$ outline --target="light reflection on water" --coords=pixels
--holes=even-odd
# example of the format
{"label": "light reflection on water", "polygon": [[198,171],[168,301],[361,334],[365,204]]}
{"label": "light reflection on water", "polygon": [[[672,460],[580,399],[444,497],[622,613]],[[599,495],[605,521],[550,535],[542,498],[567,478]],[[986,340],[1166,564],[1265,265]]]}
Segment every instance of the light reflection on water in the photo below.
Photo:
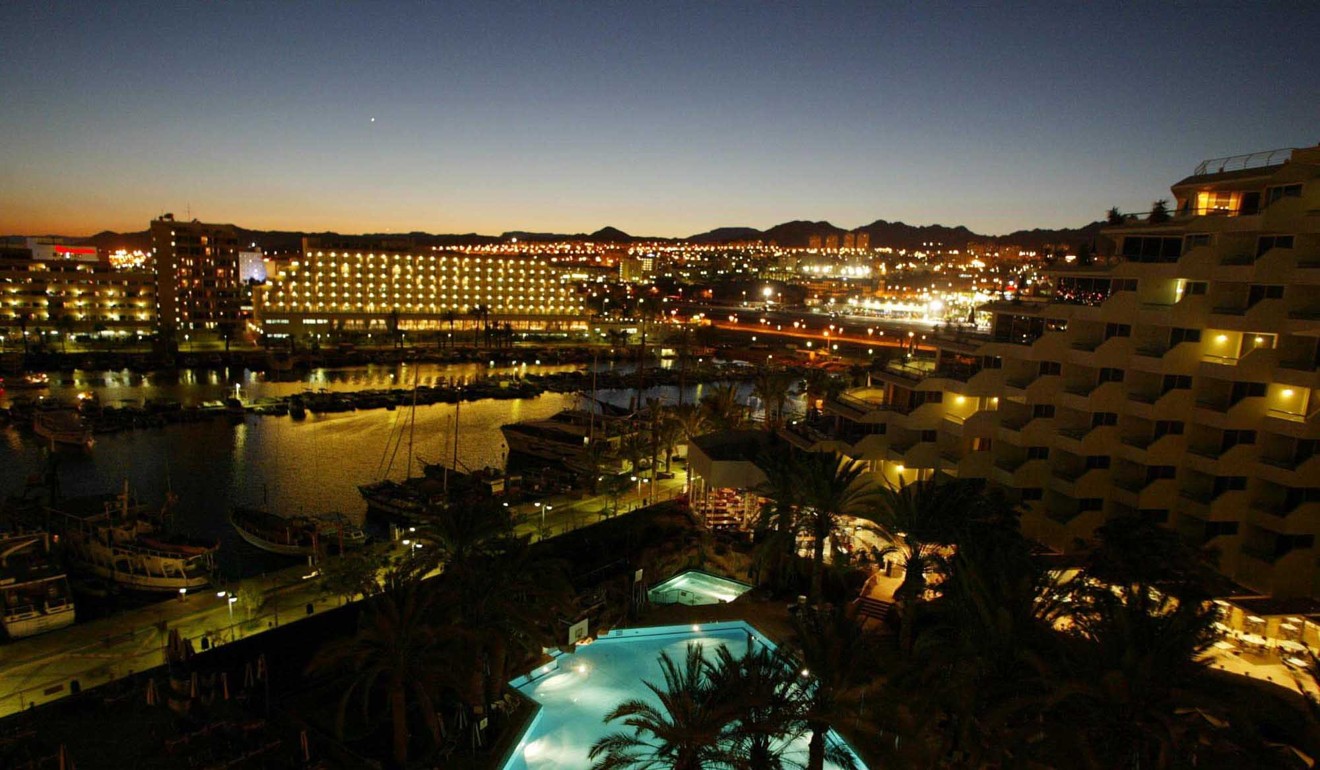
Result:
{"label": "light reflection on water", "polygon": [[[408,473],[408,425],[412,410],[402,406],[392,412],[384,409],[308,416],[304,421],[249,415],[237,425],[224,419],[99,435],[92,451],[59,453],[61,493],[66,496],[116,491],[126,478],[134,492],[149,505],[161,505],[168,489],[177,495],[176,523],[186,533],[222,541],[221,568],[229,575],[248,574],[290,563],[287,559],[260,552],[239,539],[226,520],[233,504],[265,504],[272,510],[286,515],[340,511],[360,523],[366,512],[356,486],[386,477],[400,479]],[[508,452],[499,427],[507,423],[547,417],[574,404],[574,395],[547,393],[533,399],[469,401],[459,405],[458,458],[466,467],[503,466]],[[31,434],[10,426],[0,430],[0,496],[21,492],[26,479],[44,468],[45,450]],[[433,461],[453,458],[453,403],[418,406],[412,435],[413,457]],[[133,386],[112,384],[96,387],[105,404],[114,403],[109,396],[202,401],[220,397],[228,386],[218,377],[215,383]],[[368,369],[326,373],[325,386],[345,390],[385,387],[389,372]],[[448,367],[422,366],[420,380],[477,373],[476,365]],[[258,383],[251,397],[301,392],[307,383]],[[627,406],[633,391],[601,392],[602,400]],[[674,402],[677,388],[654,388],[645,395]],[[700,387],[689,389],[687,400],[699,399]],[[405,434],[396,452],[393,448],[401,431]],[[72,384],[58,393],[76,392]],[[420,465],[414,462],[413,475],[420,473]]]}

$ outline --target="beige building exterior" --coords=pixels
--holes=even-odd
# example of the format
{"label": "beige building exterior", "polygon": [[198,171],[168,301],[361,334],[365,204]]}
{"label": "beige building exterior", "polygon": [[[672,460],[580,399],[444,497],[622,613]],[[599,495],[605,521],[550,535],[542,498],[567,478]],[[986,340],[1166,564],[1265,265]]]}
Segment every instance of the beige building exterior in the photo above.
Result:
{"label": "beige building exterior", "polygon": [[155,322],[154,277],[148,272],[116,270],[109,263],[96,260],[94,248],[90,261],[80,249],[71,257],[55,249],[48,258],[38,258],[27,249],[6,249],[0,256],[0,324],[5,325],[9,337],[20,338],[25,325],[30,338],[42,331],[68,331],[76,334],[103,333],[126,335],[148,334],[153,330]]}
{"label": "beige building exterior", "polygon": [[[582,297],[563,270],[542,258],[500,255],[477,255],[415,246],[407,241],[370,243],[359,240],[326,240],[306,238],[300,259],[270,263],[267,285],[257,294],[256,311],[258,321],[266,335],[302,337],[333,332],[369,333],[389,331],[397,313],[398,329],[404,332],[440,332],[451,328],[449,314],[454,314],[453,329],[471,328],[473,323],[508,323],[512,329],[555,329],[586,328],[586,312]],[[481,307],[487,311],[478,321],[475,312]]]}
{"label": "beige building exterior", "polygon": [[1052,270],[1053,296],[1040,301],[1000,302],[983,308],[994,316],[991,335],[933,338],[937,352],[895,360],[865,388],[853,389],[826,403],[823,412],[835,421],[831,437],[796,426],[785,434],[801,447],[837,449],[869,464],[876,476],[892,484],[942,473],[990,480],[1023,504],[1026,534],[1062,551],[1074,549],[1110,518],[1132,514],[1157,520],[1196,544],[1217,550],[1221,571],[1248,589],[1277,596],[1320,596],[1320,454],[1320,200],[1320,147],[1210,161],[1171,188],[1175,201],[1167,222],[1132,221],[1105,231],[1112,250],[1090,264]]}
{"label": "beige building exterior", "polygon": [[170,213],[150,222],[152,253],[156,274],[157,317],[160,331],[168,338],[177,334],[209,331],[217,334],[238,331],[244,317],[242,284],[239,273],[239,246],[237,229],[231,225],[208,224],[195,221],[176,221]]}

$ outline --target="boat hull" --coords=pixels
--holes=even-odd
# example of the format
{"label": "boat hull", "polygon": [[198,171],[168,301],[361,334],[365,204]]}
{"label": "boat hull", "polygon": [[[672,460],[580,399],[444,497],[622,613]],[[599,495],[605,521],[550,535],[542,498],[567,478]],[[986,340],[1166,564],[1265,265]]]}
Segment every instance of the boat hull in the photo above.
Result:
{"label": "boat hull", "polygon": [[70,602],[62,607],[11,615],[7,614],[3,619],[2,624],[6,635],[12,639],[24,638],[64,628],[73,624],[75,620],[75,606]]}

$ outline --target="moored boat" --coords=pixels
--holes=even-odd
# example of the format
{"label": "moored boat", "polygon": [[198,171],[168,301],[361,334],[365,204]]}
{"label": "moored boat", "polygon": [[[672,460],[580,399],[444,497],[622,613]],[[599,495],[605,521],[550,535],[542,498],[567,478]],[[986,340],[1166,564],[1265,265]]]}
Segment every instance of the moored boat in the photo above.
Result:
{"label": "moored boat", "polygon": [[75,618],[75,607],[67,577],[50,553],[50,539],[47,532],[0,533],[0,624],[11,639],[23,638],[65,627],[73,623]]}
{"label": "moored boat", "polygon": [[66,410],[39,411],[33,414],[33,429],[38,436],[47,440],[54,446],[66,446],[91,447],[94,442],[91,429],[87,426],[77,412]]}
{"label": "moored boat", "polygon": [[260,508],[248,506],[236,506],[230,514],[230,523],[245,541],[260,549],[284,555],[311,555],[323,548],[340,550],[365,542],[365,535],[361,529],[352,525],[341,517],[337,519],[302,516],[296,517],[282,517]]}
{"label": "moored boat", "polygon": [[593,472],[621,473],[628,470],[627,462],[620,456],[627,437],[637,435],[637,428],[625,417],[579,409],[566,409],[546,419],[524,421],[502,426],[501,430],[511,453],[517,453],[580,469],[594,465]]}
{"label": "moored boat", "polygon": [[211,581],[219,543],[207,543],[167,533],[142,504],[130,500],[126,484],[123,493],[70,499],[49,508],[51,515],[63,525],[63,540],[70,563],[76,569],[132,590],[151,592],[172,592],[203,587]]}

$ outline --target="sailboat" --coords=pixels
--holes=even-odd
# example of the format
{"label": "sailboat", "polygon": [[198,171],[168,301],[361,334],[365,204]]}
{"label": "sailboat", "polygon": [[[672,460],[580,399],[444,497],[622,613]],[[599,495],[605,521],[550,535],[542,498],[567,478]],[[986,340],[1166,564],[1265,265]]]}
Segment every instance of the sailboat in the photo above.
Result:
{"label": "sailboat", "polygon": [[[358,489],[368,507],[368,512],[397,523],[414,524],[423,518],[431,506],[444,503],[445,499],[443,487],[426,477],[413,478],[412,474],[419,368],[414,371],[413,397],[407,429],[408,433],[408,459],[405,480],[400,483],[389,479],[388,475],[403,439],[403,428],[396,437],[392,431],[385,450],[389,458],[388,462],[382,456],[380,480],[372,483],[360,485]],[[394,450],[390,451],[390,444],[394,444]]]}

